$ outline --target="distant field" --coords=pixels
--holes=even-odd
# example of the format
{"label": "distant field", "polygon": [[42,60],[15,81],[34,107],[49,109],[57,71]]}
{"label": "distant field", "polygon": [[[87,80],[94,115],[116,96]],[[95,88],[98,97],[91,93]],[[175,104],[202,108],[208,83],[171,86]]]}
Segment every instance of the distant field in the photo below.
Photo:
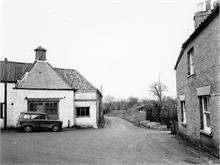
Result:
{"label": "distant field", "polygon": [[146,116],[145,112],[140,112],[137,110],[114,110],[112,111],[106,115],[109,116],[114,116],[119,117],[133,123],[134,124],[138,126],[139,126],[140,121],[144,121],[146,117]]}

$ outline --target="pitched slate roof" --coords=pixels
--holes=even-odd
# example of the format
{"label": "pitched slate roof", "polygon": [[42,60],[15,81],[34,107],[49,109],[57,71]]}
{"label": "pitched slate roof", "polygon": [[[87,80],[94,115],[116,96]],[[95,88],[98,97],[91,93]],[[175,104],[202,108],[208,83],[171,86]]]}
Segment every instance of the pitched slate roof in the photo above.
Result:
{"label": "pitched slate roof", "polygon": [[[72,89],[83,90],[97,90],[91,83],[82,76],[79,72],[74,69],[55,68],[53,68],[57,73]],[[7,77],[7,81],[10,82],[16,83],[17,81],[17,80],[21,79],[24,74],[28,71],[29,71],[30,67],[32,67],[32,63],[25,63],[8,61],[7,66],[7,73],[8,71]],[[4,61],[0,61],[0,80],[1,82],[4,81]]]}
{"label": "pitched slate roof", "polygon": [[220,5],[220,4],[217,4],[217,5],[212,11],[208,17],[202,22],[201,23],[198,28],[195,29],[195,30],[189,37],[182,45],[181,51],[179,55],[176,63],[174,68],[176,71],[176,69],[181,58],[183,54],[185,49],[199,34],[213,21],[215,17],[219,15]]}
{"label": "pitched slate roof", "polygon": [[[32,63],[28,63],[14,62],[8,61],[7,66],[7,81],[10,82],[14,82],[16,83],[19,78],[21,78],[22,75],[29,70],[29,69],[32,65]],[[4,61],[0,61],[0,81],[4,81]]]}
{"label": "pitched slate roof", "polygon": [[33,65],[31,67],[28,72],[26,72],[19,83],[17,83],[16,88],[20,88],[37,89],[72,89],[67,83],[66,81],[62,79],[52,67],[50,64],[44,61],[35,61]]}
{"label": "pitched slate roof", "polygon": [[73,88],[74,89],[81,90],[79,89],[84,90],[93,90],[95,89],[96,91],[96,88],[87,80],[76,70],[74,69],[68,69],[58,68],[54,68],[55,71],[69,84],[69,86]]}

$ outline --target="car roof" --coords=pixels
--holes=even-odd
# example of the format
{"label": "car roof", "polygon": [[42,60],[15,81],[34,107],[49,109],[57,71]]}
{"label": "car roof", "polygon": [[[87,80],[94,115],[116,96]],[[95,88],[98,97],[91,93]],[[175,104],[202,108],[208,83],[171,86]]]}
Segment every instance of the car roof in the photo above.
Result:
{"label": "car roof", "polygon": [[47,113],[39,112],[21,112],[21,114],[44,114],[45,115]]}

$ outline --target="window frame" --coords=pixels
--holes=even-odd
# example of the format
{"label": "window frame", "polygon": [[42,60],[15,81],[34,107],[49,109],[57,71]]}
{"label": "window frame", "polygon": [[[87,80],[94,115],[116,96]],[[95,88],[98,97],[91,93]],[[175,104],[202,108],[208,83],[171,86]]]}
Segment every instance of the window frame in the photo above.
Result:
{"label": "window frame", "polygon": [[[27,108],[28,106],[27,111],[30,112],[43,112],[50,116],[52,119],[52,116],[57,116],[54,118],[59,119],[59,99],[55,99],[57,98],[53,99],[52,98],[50,99],[46,99],[48,98],[43,99],[35,98],[37,99],[32,98],[30,99],[28,99],[27,104]],[[47,103],[55,105],[56,103],[56,112],[58,113],[47,113],[50,111],[46,108],[46,104],[49,104]],[[42,107],[42,111],[32,111],[31,108],[31,104],[42,104],[43,108]],[[49,110],[51,108],[50,106]]]}
{"label": "window frame", "polygon": [[194,48],[192,48],[188,51],[187,56],[187,66],[188,72],[187,70],[187,75],[190,76],[195,74],[195,63],[194,52]]}
{"label": "window frame", "polygon": [[[76,116],[77,118],[84,117],[90,117],[90,107],[88,106],[84,106],[86,107],[76,107]],[[82,112],[85,112],[85,115],[82,115]],[[78,111],[80,111],[80,114],[78,114]],[[87,111],[88,109],[88,113]]]}
{"label": "window frame", "polygon": [[186,124],[186,111],[185,100],[181,100],[180,102],[181,116],[181,120],[182,124]]}
{"label": "window frame", "polygon": [[[199,97],[200,103],[200,109],[202,114],[201,115],[201,130],[209,134],[211,134],[211,112],[210,114],[211,110],[210,101],[210,96],[208,95],[203,95],[205,96],[201,96]],[[209,125],[207,121],[207,120],[207,116],[209,116]],[[207,100],[206,102],[206,106],[205,103],[205,99]]]}

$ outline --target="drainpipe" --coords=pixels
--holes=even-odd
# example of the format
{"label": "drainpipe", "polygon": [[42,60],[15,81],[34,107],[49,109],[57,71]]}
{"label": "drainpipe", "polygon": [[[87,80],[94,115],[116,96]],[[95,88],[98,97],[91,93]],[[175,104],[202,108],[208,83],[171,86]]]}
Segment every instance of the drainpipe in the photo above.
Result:
{"label": "drainpipe", "polygon": [[4,109],[4,128],[6,131],[7,127],[7,58],[5,58],[4,67],[4,73],[5,71],[4,80],[4,90],[5,88],[4,93],[4,106],[5,104]]}
{"label": "drainpipe", "polygon": [[73,90],[73,125],[75,128],[76,120],[76,116],[75,103],[75,92],[78,90],[74,89]]}

